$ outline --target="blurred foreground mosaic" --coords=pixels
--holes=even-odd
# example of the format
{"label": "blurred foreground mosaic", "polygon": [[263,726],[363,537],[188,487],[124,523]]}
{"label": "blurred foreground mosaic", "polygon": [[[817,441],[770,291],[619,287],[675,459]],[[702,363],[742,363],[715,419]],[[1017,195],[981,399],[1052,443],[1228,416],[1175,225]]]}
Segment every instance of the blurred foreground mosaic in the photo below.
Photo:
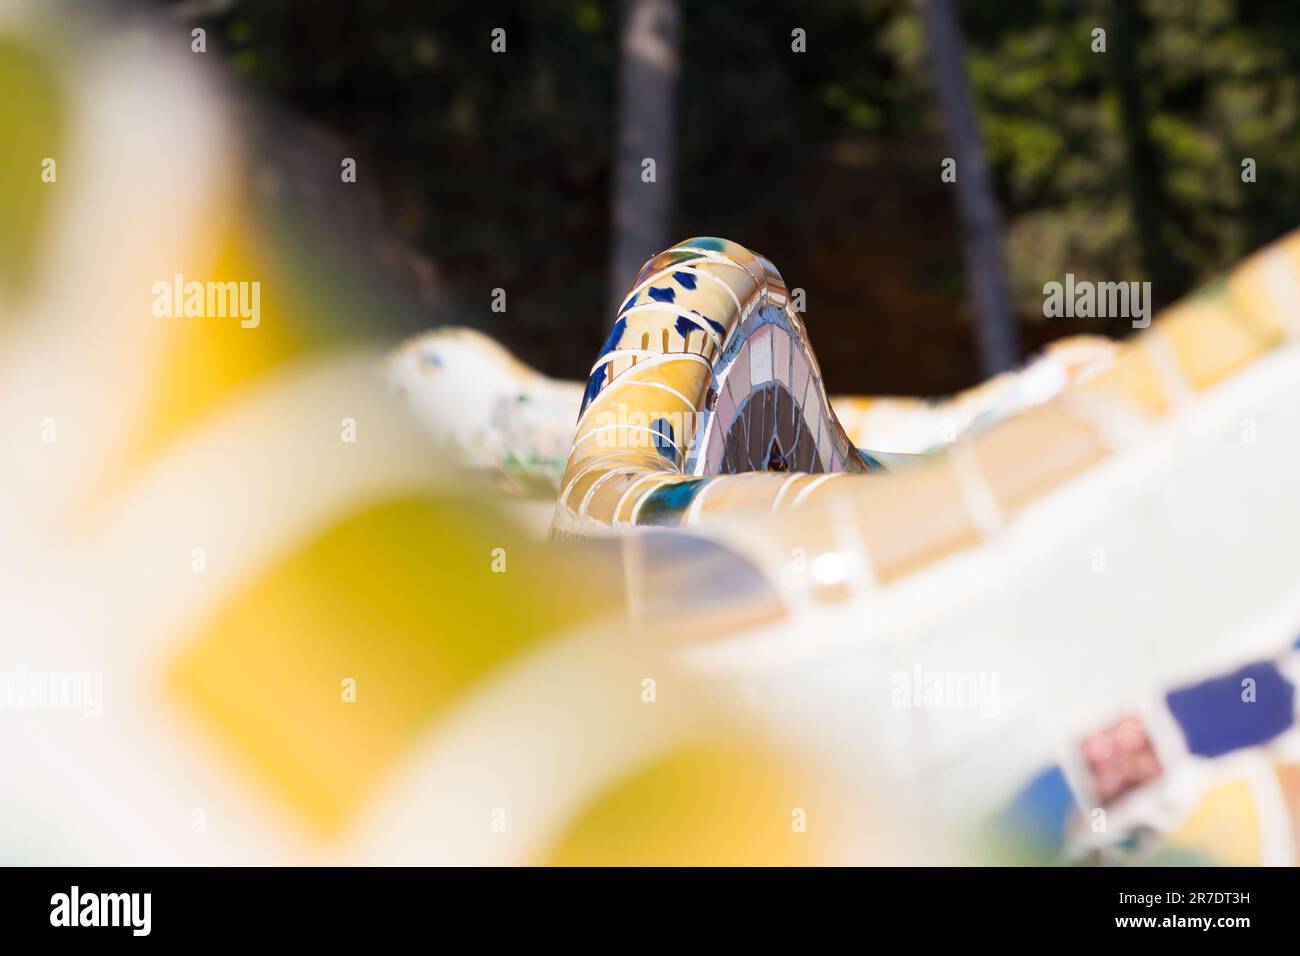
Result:
{"label": "blurred foreground mosaic", "polygon": [[[33,864],[650,864],[1171,863],[1294,864],[1300,843],[1300,751],[1295,688],[1300,676],[1300,234],[1262,249],[1124,342],[1066,337],[1017,370],[945,399],[827,395],[816,354],[836,349],[769,260],[731,240],[695,236],[655,256],[633,280],[585,382],[548,379],[482,332],[442,327],[405,340],[356,321],[388,307],[290,201],[291,188],[261,176],[239,99],[146,21],[95,33],[50,21],[37,5],[0,6],[0,110],[23,134],[3,158],[26,172],[0,177],[0,433],[0,748],[11,771],[0,789],[0,861]],[[189,308],[188,279],[233,295],[219,315]],[[42,158],[55,153],[58,179],[41,182]]]}

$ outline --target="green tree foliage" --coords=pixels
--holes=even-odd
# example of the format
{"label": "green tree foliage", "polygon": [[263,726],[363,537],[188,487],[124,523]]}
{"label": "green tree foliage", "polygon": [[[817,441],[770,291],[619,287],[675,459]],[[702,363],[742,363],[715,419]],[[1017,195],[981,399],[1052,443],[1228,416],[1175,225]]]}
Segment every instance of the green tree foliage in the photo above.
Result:
{"label": "green tree foliage", "polygon": [[[510,314],[481,322],[529,360],[555,374],[582,375],[607,324],[605,280],[616,105],[617,4],[609,0],[506,0],[450,4],[378,0],[350,5],[248,0],[211,21],[223,50],[251,87],[355,145],[364,176],[385,200],[386,218],[405,241],[435,264],[451,304],[420,322],[478,320],[493,286],[511,288]],[[969,74],[1006,229],[1007,272],[1027,348],[1071,332],[1124,334],[1126,322],[1042,319],[1042,284],[1072,271],[1078,278],[1152,280],[1155,301],[1167,303],[1300,222],[1300,5],[1291,0],[958,0]],[[763,251],[809,294],[814,341],[834,338],[822,361],[833,389],[938,392],[977,380],[952,190],[938,180],[943,143],[921,23],[907,0],[770,0],[761,4],[681,0],[682,34],[674,233],[727,235]],[[491,53],[490,31],[507,29],[508,53]],[[791,30],[806,30],[807,53],[791,52]],[[1242,183],[1241,161],[1256,160],[1258,182]],[[1106,53],[1091,49],[1097,28],[1106,29]]]}
{"label": "green tree foliage", "polygon": [[[1072,270],[1079,277],[1149,279],[1157,302],[1168,302],[1300,223],[1300,165],[1293,160],[1300,143],[1300,89],[1296,69],[1300,51],[1300,5],[1252,0],[1059,0],[1034,4],[964,4],[972,76],[981,101],[985,135],[1007,209],[1009,258],[1018,304],[1027,319],[1039,314],[1042,283]],[[1242,182],[1242,159],[1256,159],[1258,182]],[[1093,52],[1093,29],[1106,29],[1106,53]]]}

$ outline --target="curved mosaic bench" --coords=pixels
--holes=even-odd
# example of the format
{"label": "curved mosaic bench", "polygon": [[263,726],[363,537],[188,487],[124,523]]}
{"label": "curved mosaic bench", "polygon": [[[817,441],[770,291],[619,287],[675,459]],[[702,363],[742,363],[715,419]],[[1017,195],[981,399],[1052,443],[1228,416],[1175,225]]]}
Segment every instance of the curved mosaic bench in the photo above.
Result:
{"label": "curved mosaic bench", "polygon": [[779,272],[768,260],[737,244],[717,238],[695,238],[655,256],[643,267],[622,307],[587,381],[571,453],[563,477],[553,528],[554,533],[587,533],[628,526],[678,524],[710,502],[715,508],[778,507],[784,501],[797,502],[830,475],[880,470],[880,461],[852,446],[830,406],[817,362]]}
{"label": "curved mosaic bench", "polygon": [[[1300,235],[1292,235],[1257,253],[1223,279],[1166,310],[1144,331],[1125,342],[1112,363],[1046,402],[960,439],[925,465],[862,481],[873,462],[853,448],[829,406],[802,323],[789,306],[780,276],[765,259],[726,240],[690,240],[650,260],[628,296],[589,380],[553,523],[553,534],[596,534],[643,525],[695,525],[709,520],[710,535],[728,540],[773,579],[799,590],[826,587],[820,578],[790,577],[788,556],[797,549],[814,566],[853,568],[834,575],[834,586],[888,584],[988,539],[1024,510],[1115,454],[1142,442],[1148,428],[1300,333]],[[793,463],[777,429],[775,450],[768,442],[766,403],[753,403],[773,374],[784,373],[788,357],[793,375],[789,385],[806,431],[816,431],[815,460]],[[761,441],[730,442],[730,429],[739,418],[750,435],[756,420]],[[717,519],[750,510],[743,524]],[[806,382],[793,367],[802,361],[809,367]],[[676,414],[687,426],[670,431]],[[790,473],[770,473],[774,462]],[[771,512],[754,522],[753,510]]]}
{"label": "curved mosaic bench", "polygon": [[[892,668],[928,660],[930,668],[976,667],[1005,677],[1013,699],[1054,668],[1070,671],[1069,683],[1132,666],[1162,635],[1160,620],[1143,623],[1140,603],[1124,642],[1062,620],[1061,630],[1095,639],[1092,665],[1054,649],[1053,621],[1032,609],[1032,624],[967,616],[951,630],[919,619],[914,607],[951,601],[943,559],[980,550],[981,566],[1016,569],[1017,550],[1063,535],[1061,524],[1029,520],[1008,536],[999,532],[1059,488],[1071,504],[1144,482],[1177,504],[1166,514],[1145,514],[1141,495],[1123,509],[1135,536],[1154,535],[1186,518],[1177,503],[1187,503],[1195,474],[1216,474],[1213,455],[1235,456],[1238,447],[1172,437],[1258,423],[1274,439],[1293,434],[1258,398],[1280,369],[1258,360],[1300,336],[1300,239],[1291,237],[1253,256],[1225,278],[1161,314],[1150,329],[1111,350],[1077,344],[1078,376],[1066,364],[1046,370],[1053,385],[1029,384],[1027,370],[992,381],[943,404],[839,397],[828,404],[806,333],[774,268],[759,256],[720,240],[691,240],[652,260],[637,278],[587,383],[544,384],[513,376],[503,391],[567,389],[552,407],[583,405],[553,527],[561,533],[605,533],[644,526],[689,525],[693,533],[623,539],[630,608],[694,638],[690,660],[720,673],[761,674],[774,699],[806,693],[811,714],[821,707],[862,716],[863,737],[904,743],[909,771],[924,765],[934,787],[969,792],[938,768],[991,763],[978,735],[961,736],[928,711],[923,724],[896,707],[852,710],[847,697],[870,698]],[[1033,761],[999,763],[989,772],[1004,848],[1027,861],[1292,863],[1300,827],[1300,731],[1294,715],[1300,660],[1294,647],[1269,660],[1245,652],[1256,645],[1225,631],[1214,642],[1223,668],[1183,668],[1207,652],[1180,632],[1178,648],[1145,687],[1173,687],[1166,693],[1124,692],[1120,706],[1072,698],[1062,679],[987,745],[1000,754],[1034,745]],[[865,418],[889,410],[931,435],[941,417],[956,422],[955,437],[917,467],[878,476],[852,446],[886,423]],[[1105,591],[1086,563],[1101,542],[1122,558],[1128,539],[1092,515],[1077,561],[1053,564],[1089,577],[1073,589],[1115,607],[1126,587]],[[1064,713],[1048,745],[1018,724],[1048,722],[1043,708]],[[1102,491],[1075,480],[1116,458]],[[1142,563],[1154,577],[1179,578],[1186,565]],[[852,694],[837,695],[831,673],[854,673]],[[1013,605],[1043,577],[1005,592]],[[1212,394],[1236,377],[1235,398]],[[462,380],[484,381],[477,367]]]}
{"label": "curved mosaic bench", "polygon": [[[576,410],[582,403],[586,382],[551,379],[521,361],[490,335],[464,327],[446,326],[423,332],[401,343],[386,357],[385,374],[391,388],[402,397],[436,444],[454,461],[475,470],[506,497],[555,500],[574,437]],[[1100,336],[1076,336],[1052,342],[1029,364],[954,394],[934,397],[831,395],[830,406],[850,442],[858,448],[871,448],[875,457],[907,456],[937,453],[968,433],[985,430],[1005,418],[1045,403],[1071,384],[1095,374],[1113,363],[1119,345]]]}

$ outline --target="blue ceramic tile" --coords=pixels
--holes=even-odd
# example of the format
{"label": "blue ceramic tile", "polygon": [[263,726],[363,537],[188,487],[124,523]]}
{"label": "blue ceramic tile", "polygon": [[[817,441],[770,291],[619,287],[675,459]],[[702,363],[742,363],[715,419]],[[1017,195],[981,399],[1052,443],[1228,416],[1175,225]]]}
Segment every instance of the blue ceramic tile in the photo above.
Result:
{"label": "blue ceramic tile", "polygon": [[[1278,670],[1272,662],[1262,661],[1247,666],[1231,674],[1170,692],[1166,698],[1168,706],[1184,735],[1189,751],[1200,756],[1211,757],[1267,742],[1292,725],[1294,718],[1294,687]],[[1254,682],[1253,690],[1247,694],[1247,680]]]}

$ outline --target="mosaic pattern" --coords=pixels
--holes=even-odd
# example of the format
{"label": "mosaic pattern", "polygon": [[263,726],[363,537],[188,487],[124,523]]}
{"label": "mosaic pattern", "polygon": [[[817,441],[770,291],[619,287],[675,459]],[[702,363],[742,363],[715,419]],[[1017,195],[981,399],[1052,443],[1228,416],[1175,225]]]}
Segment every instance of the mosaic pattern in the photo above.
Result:
{"label": "mosaic pattern", "polygon": [[[574,410],[583,402],[585,383],[549,379],[524,364],[488,335],[468,328],[448,327],[425,332],[401,344],[388,356],[385,372],[391,387],[405,399],[439,446],[457,463],[489,474],[498,492],[511,497],[555,498],[574,438]],[[882,458],[940,452],[952,442],[1052,399],[1069,386],[1112,364],[1119,346],[1107,339],[1083,336],[1056,341],[1023,369],[1011,371],[951,397],[924,399],[883,396],[834,396],[829,400],[835,416],[854,447],[874,449],[870,463],[877,468]],[[775,436],[780,455],[755,457],[742,471],[818,471],[812,453],[818,437],[794,414]],[[803,396],[808,375],[803,353],[790,347],[788,367],[780,350],[774,364],[790,397]],[[668,458],[676,459],[676,428],[665,418],[650,423],[654,445]],[[735,404],[729,388],[706,396],[706,409],[710,401]],[[784,401],[776,421],[787,422]]]}
{"label": "mosaic pattern", "polygon": [[[818,601],[859,602],[866,587],[885,588],[995,536],[1023,510],[1151,434],[1150,427],[1300,333],[1300,238],[1293,236],[1257,254],[1205,293],[1176,305],[1118,350],[1080,348],[1064,375],[1029,370],[985,385],[945,406],[914,403],[905,407],[926,442],[943,407],[958,438],[922,467],[871,477],[872,462],[856,450],[827,400],[803,325],[784,300],[784,284],[763,259],[722,240],[692,240],[652,260],[641,273],[573,406],[582,405],[551,529],[562,536],[699,524],[698,535],[720,548],[717,568],[743,567],[785,599],[800,591]],[[1300,737],[1294,718],[1295,651],[1146,700],[1068,742],[1057,761],[1027,782],[1005,815],[1004,826],[1047,859],[1106,862],[1182,859],[1242,864],[1293,861],[1300,842]],[[720,632],[738,632],[768,588],[741,593],[728,584],[715,587],[728,606]],[[861,399],[836,403],[858,428],[891,401]],[[647,550],[644,573],[669,575],[676,561]],[[677,582],[659,589],[675,598],[685,592]],[[786,560],[796,546],[804,552],[799,568]]]}
{"label": "mosaic pattern", "polygon": [[897,454],[939,453],[959,439],[984,431],[1015,415],[1036,408],[1112,366],[1121,348],[1115,341],[1095,336],[1073,336],[1050,343],[1043,352],[1020,369],[1006,372],[952,396],[921,399],[893,397],[837,396],[830,400],[837,417],[855,445]]}
{"label": "mosaic pattern", "polygon": [[[798,489],[829,473],[865,473],[880,463],[859,453],[838,423],[826,397],[821,374],[781,277],[771,262],[736,244],[717,238],[695,238],[656,256],[644,266],[624,302],[586,383],[573,448],[565,471],[553,526],[555,533],[587,533],[648,523],[666,525],[696,521],[706,497],[727,502],[727,508],[776,508],[784,498],[799,502]],[[772,480],[740,484],[727,477],[760,474]],[[715,476],[713,482],[692,481],[698,476]],[[680,493],[668,488],[687,483]]]}
{"label": "mosaic pattern", "polygon": [[[1055,381],[1036,384],[1016,398],[1022,378],[988,384],[992,393],[965,405],[990,411],[991,423],[951,421],[962,435],[916,467],[897,468],[886,454],[858,452],[831,410],[803,324],[787,302],[784,283],[770,263],[741,246],[719,239],[693,239],[656,257],[641,271],[592,370],[551,527],[552,536],[596,535],[629,530],[640,524],[643,504],[654,502],[645,519],[659,526],[704,525],[791,594],[844,602],[863,590],[893,583],[996,536],[1028,508],[1120,452],[1144,443],[1143,431],[1300,333],[1300,236],[1291,236],[1251,257],[1222,281],[1165,311],[1146,329],[1103,357],[1083,344],[1075,375],[1045,366]],[[882,461],[892,473],[884,479],[866,474]],[[787,557],[798,550],[807,560],[792,572]],[[695,482],[679,495],[659,490],[686,481]]]}
{"label": "mosaic pattern", "polygon": [[687,468],[694,473],[733,474],[758,471],[820,474],[831,470],[826,463],[836,461],[833,435],[841,430],[819,389],[821,376],[809,359],[810,352],[801,346],[799,328],[789,323],[784,310],[762,309],[748,335],[735,337],[714,374],[720,385],[702,456],[697,453]]}
{"label": "mosaic pattern", "polygon": [[[39,273],[49,276],[0,330],[7,345],[38,360],[0,383],[7,408],[50,414],[42,382],[61,382],[70,367],[112,372],[69,419],[89,442],[10,442],[3,545],[23,575],[5,597],[11,660],[35,663],[62,645],[88,667],[111,648],[113,726],[151,728],[143,737],[88,732],[81,720],[4,720],[0,738],[18,773],[6,778],[6,847],[33,862],[285,863],[528,863],[563,821],[512,813],[509,833],[489,832],[483,815],[504,788],[563,813],[599,805],[604,781],[625,784],[670,743],[639,732],[677,724],[660,716],[687,688],[682,680],[648,709],[634,693],[643,675],[668,669],[630,656],[682,631],[683,592],[746,612],[719,620],[714,633],[741,633],[770,588],[770,556],[789,557],[791,519],[798,522],[809,565],[837,583],[868,564],[885,587],[997,532],[996,525],[1124,445],[1104,433],[1124,416],[1157,423],[1179,399],[1230,378],[1300,329],[1300,243],[1293,237],[1253,257],[1207,294],[1169,310],[1100,374],[1071,385],[1063,399],[999,421],[970,442],[985,496],[981,532],[959,520],[969,509],[971,462],[950,458],[881,478],[811,476],[774,493],[799,514],[752,517],[754,559],[736,558],[715,523],[694,536],[654,535],[622,542],[645,563],[648,627],[623,642],[575,622],[620,595],[621,568],[527,543],[456,498],[420,499],[433,481],[430,452],[368,385],[369,354],[337,351],[309,330],[349,318],[327,275],[274,267],[291,253],[247,214],[264,202],[223,158],[241,152],[218,96],[165,56],[138,57],[130,70],[106,69],[116,52],[54,43],[43,26],[18,44],[57,68],[69,118],[121,114],[116,136],[76,128],[77,169],[132,170],[131,177],[93,176],[60,209],[57,235],[93,241],[39,243]],[[1192,684],[1135,711],[1161,772],[1146,776],[1143,738],[1127,732],[1088,766],[1082,737],[1026,790],[1022,820],[1076,858],[1094,853],[1139,854],[1156,845],[1203,849],[1221,862],[1265,862],[1278,846],[1293,857],[1300,832],[1300,740],[1276,691],[1288,692],[1296,669],[1285,654],[1254,678],[1258,716],[1240,720],[1228,695]],[[693,302],[704,323],[671,313],[663,327],[709,357],[708,381],[688,386],[689,358],[642,385],[610,366],[597,380],[597,402],[616,389],[686,395],[701,419],[631,421],[654,457],[645,497],[629,486],[594,489],[591,506],[609,490],[639,502],[639,522],[671,524],[690,508],[720,518],[770,482],[786,482],[790,447],[767,448],[766,473],[696,474],[685,465],[718,387],[713,358],[748,333]],[[461,427],[455,450],[533,468],[529,445],[494,444],[501,432],[536,443],[553,414],[527,415],[549,387],[537,377],[478,374],[471,353],[411,342],[414,383],[452,383],[431,413]],[[255,335],[215,336],[212,323],[179,323],[154,347],[157,329],[134,321],[143,288],[181,261],[215,280],[261,275],[290,302],[333,304],[329,314],[265,322]],[[762,778],[712,752],[667,770],[701,784],[673,818],[688,859],[716,864],[717,827],[696,826],[758,805],[787,841],[785,788],[763,787],[781,800],[753,800]],[[754,264],[727,265],[711,252],[694,267],[721,280],[675,277],[654,287],[717,291],[723,312]],[[644,819],[596,815],[586,837],[565,846],[613,850],[648,831]],[[556,481],[571,454],[574,416],[590,383],[563,384],[560,438]],[[1077,820],[1111,779],[1111,838],[1090,837]],[[780,863],[751,817],[731,837],[746,862]],[[917,451],[934,440],[934,407],[870,402],[865,411],[918,415]],[[811,809],[801,848],[823,830],[838,847],[851,814]],[[92,614],[31,583],[54,570],[62,593],[88,593]],[[184,557],[199,542],[223,542],[206,573],[197,576]],[[212,814],[214,837],[186,832],[196,802]],[[360,706],[340,706],[339,675],[360,677]],[[957,436],[989,406],[983,390],[953,424]],[[635,806],[665,806],[664,791],[638,779]],[[510,574],[487,572],[487,544],[509,550]],[[338,441],[342,414],[361,421],[361,446]],[[734,309],[754,319],[764,297],[744,292]],[[72,468],[49,466],[70,446],[90,453]],[[114,826],[104,826],[100,792],[115,793]],[[880,862],[878,839],[847,860]],[[155,433],[140,449],[108,439]],[[839,624],[858,612],[874,609],[859,593]],[[868,805],[866,814],[894,831],[893,816]],[[67,767],[97,786],[68,787]],[[813,629],[792,627],[783,636],[797,642]],[[52,829],[51,807],[69,809]],[[555,789],[577,779],[583,793]]]}
{"label": "mosaic pattern", "polygon": [[1061,762],[1043,770],[1022,789],[1000,820],[1001,830],[1048,859],[1117,862],[1185,859],[1234,865],[1256,865],[1268,862],[1300,863],[1300,729],[1296,724],[1294,675],[1300,667],[1300,655],[1294,647],[1276,660],[1263,660],[1197,683],[1173,689],[1138,712],[1134,712],[1068,746]]}
{"label": "mosaic pattern", "polygon": [[1129,715],[1113,725],[1086,737],[1080,748],[1087,766],[1089,778],[1101,804],[1108,804],[1129,791],[1146,783],[1158,776],[1161,768],[1145,727],[1139,715]]}
{"label": "mosaic pattern", "polygon": [[724,474],[751,471],[770,471],[779,472],[802,471],[818,474],[822,469],[814,434],[803,426],[802,416],[788,389],[782,383],[770,382],[755,389],[735,415],[724,436],[720,426],[714,432],[720,439],[711,442],[708,465]]}
{"label": "mosaic pattern", "polygon": [[424,333],[403,343],[387,357],[384,373],[391,388],[406,399],[415,416],[433,438],[436,446],[458,464],[487,473],[498,490],[513,497],[551,497],[556,493],[572,441],[571,418],[583,391],[580,383],[551,380],[521,362],[487,335],[468,329],[454,328]]}

